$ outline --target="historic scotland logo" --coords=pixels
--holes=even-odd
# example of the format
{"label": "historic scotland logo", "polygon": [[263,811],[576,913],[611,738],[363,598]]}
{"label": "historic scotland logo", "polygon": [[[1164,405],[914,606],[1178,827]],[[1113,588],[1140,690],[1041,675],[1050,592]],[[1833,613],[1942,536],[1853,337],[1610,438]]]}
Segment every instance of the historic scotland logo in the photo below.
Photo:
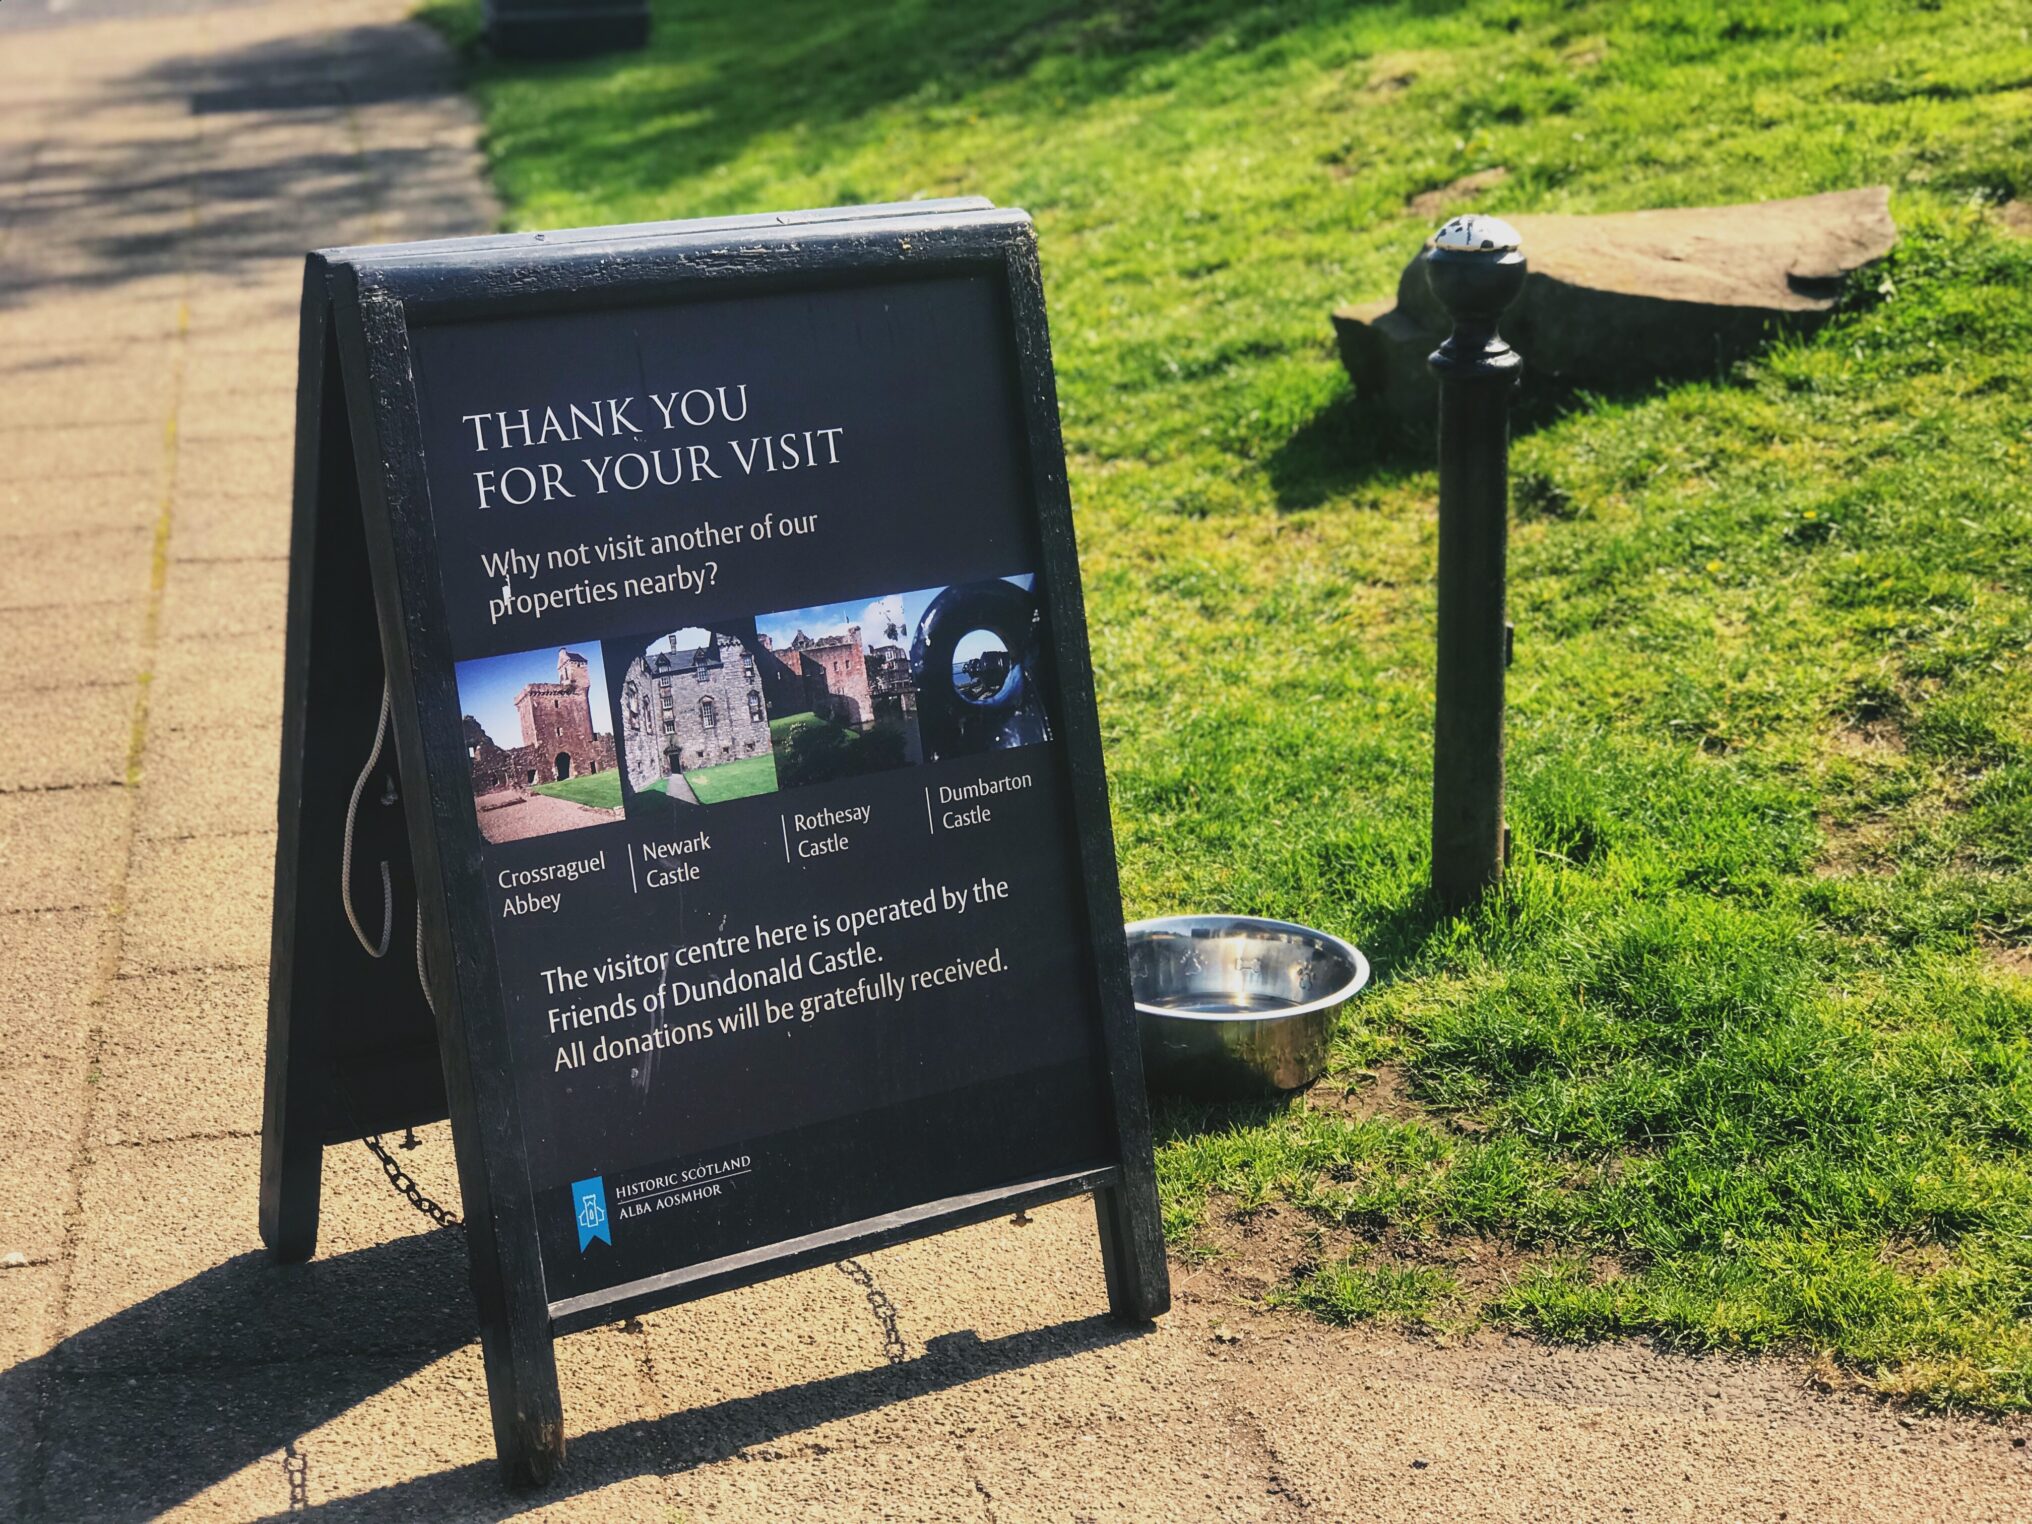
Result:
{"label": "historic scotland logo", "polygon": [[612,1241],[603,1177],[596,1176],[573,1183],[571,1188],[580,1252],[584,1252],[591,1241],[597,1238],[611,1245]]}

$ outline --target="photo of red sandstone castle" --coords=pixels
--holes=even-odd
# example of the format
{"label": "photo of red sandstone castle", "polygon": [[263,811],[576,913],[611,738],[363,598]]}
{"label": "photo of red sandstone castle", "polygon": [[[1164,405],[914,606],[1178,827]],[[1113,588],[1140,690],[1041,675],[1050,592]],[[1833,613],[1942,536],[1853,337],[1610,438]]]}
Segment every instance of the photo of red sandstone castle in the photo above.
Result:
{"label": "photo of red sandstone castle", "polygon": [[918,595],[890,595],[879,598],[817,606],[760,617],[755,621],[777,774],[782,787],[795,787],[913,764],[923,760],[917,725],[917,692],[906,644],[919,609],[911,604]]}
{"label": "photo of red sandstone castle", "polygon": [[1043,688],[1042,617],[1031,575],[1025,574],[834,603],[757,617],[755,628],[778,781],[783,788],[1050,740],[1051,728]]}
{"label": "photo of red sandstone castle", "polygon": [[[623,814],[615,738],[603,659],[597,645],[586,650],[550,648],[458,663],[456,673],[475,802],[482,834],[489,841],[501,842],[609,823]],[[520,741],[504,746],[496,737]]]}

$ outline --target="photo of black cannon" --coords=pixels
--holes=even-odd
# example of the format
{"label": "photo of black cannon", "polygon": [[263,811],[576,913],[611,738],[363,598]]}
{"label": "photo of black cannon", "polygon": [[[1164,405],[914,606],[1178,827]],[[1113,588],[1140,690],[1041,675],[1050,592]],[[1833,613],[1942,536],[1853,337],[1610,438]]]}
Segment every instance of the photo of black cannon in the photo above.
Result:
{"label": "photo of black cannon", "polygon": [[940,590],[921,614],[911,648],[911,669],[917,695],[918,728],[925,760],[934,761],[1049,741],[1052,735],[1042,680],[1042,614],[1030,577],[983,579]]}

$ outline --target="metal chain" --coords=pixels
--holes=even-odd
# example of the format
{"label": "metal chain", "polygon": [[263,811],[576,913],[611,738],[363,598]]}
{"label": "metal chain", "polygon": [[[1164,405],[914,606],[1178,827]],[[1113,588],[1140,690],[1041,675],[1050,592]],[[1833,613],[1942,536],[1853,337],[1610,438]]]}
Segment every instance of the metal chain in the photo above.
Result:
{"label": "metal chain", "polygon": [[892,1364],[906,1363],[909,1357],[907,1347],[899,1329],[897,1310],[892,1302],[876,1283],[870,1271],[857,1260],[851,1259],[837,1263],[836,1269],[862,1287],[869,1306],[882,1332],[885,1357]]}
{"label": "metal chain", "polygon": [[422,1192],[416,1181],[396,1162],[378,1134],[362,1140],[379,1162],[393,1187],[417,1210],[442,1226],[456,1228],[463,1226],[455,1214]]}
{"label": "metal chain", "polygon": [[288,1511],[292,1513],[307,1511],[309,1507],[307,1472],[307,1457],[298,1450],[295,1440],[286,1444],[283,1464],[289,1492]]}

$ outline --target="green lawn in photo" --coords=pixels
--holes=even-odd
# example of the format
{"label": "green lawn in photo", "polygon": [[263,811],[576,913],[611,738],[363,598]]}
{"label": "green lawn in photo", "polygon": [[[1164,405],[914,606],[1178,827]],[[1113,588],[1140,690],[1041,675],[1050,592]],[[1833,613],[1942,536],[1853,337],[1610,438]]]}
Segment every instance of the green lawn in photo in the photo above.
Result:
{"label": "green lawn in photo", "polygon": [[596,773],[580,775],[535,786],[532,791],[592,808],[618,810],[623,806],[618,769],[608,769]]}
{"label": "green lawn in photo", "polygon": [[824,724],[813,711],[805,711],[793,714],[774,718],[769,722],[772,746],[779,749],[787,743],[792,733],[805,727]]}
{"label": "green lawn in photo", "polygon": [[[539,228],[977,192],[1033,212],[1039,227],[1128,914],[1220,909],[1304,920],[1362,944],[1378,977],[1339,1028],[1328,1082],[1288,1103],[1160,1111],[1159,1170],[1174,1253],[1227,1253],[1242,1219],[1273,1217],[1317,1252],[1281,1295],[1326,1317],[1459,1327],[1489,1321],[1563,1339],[1645,1334],[1690,1348],[1797,1349],[1884,1393],[2007,1411],[2032,1401],[2032,241],[2008,233],[1997,207],[2032,194],[2032,7],[2023,0],[1464,0],[1464,4],[1152,0],[852,7],[666,0],[649,51],[569,64],[472,63],[510,226]],[[1429,821],[1434,480],[1428,451],[1402,446],[1352,404],[1327,321],[1335,303],[1386,295],[1436,219],[1409,198],[1499,168],[1478,210],[1587,212],[1735,201],[1889,183],[1904,242],[1826,330],[1702,382],[1583,402],[1516,443],[1508,887],[1467,916],[1440,917],[1424,896]],[[470,39],[478,6],[446,0],[428,14]]]}
{"label": "green lawn in photo", "polygon": [[775,759],[768,753],[685,772],[684,777],[701,804],[712,804],[745,797],[776,792],[778,788]]}
{"label": "green lawn in photo", "polygon": [[779,785],[787,789],[855,777],[904,765],[909,741],[895,724],[879,722],[863,732],[827,721],[808,711],[774,720],[771,724],[772,748],[776,757]]}

